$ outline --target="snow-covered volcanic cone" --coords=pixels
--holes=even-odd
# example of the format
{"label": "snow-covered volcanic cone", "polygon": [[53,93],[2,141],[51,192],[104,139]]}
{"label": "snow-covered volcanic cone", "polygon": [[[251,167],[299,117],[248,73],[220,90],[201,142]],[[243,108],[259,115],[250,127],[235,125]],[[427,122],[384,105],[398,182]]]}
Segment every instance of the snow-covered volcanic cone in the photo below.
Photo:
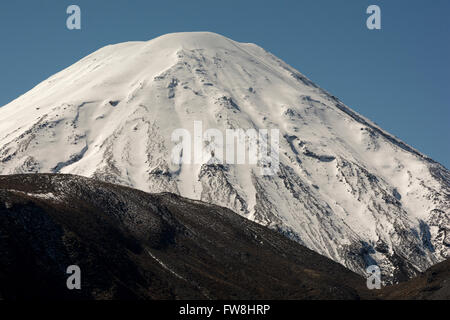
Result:
{"label": "snow-covered volcanic cone", "polygon": [[[152,192],[168,191],[187,197],[225,206],[250,219],[279,230],[304,245],[362,274],[368,265],[379,264],[387,281],[411,275],[450,256],[450,175],[447,169],[381,129],[372,122],[356,113],[287,64],[254,44],[239,43],[213,33],[197,32],[169,34],[146,42],[130,42],[106,46],[46,80],[22,96],[0,109],[0,174],[39,172],[71,173],[100,179]],[[180,127],[192,132],[194,121],[202,121],[203,129],[216,128],[225,133],[225,129],[280,129],[280,165],[276,175],[262,176],[257,166],[238,164],[183,164],[178,166],[171,163],[171,133]]]}

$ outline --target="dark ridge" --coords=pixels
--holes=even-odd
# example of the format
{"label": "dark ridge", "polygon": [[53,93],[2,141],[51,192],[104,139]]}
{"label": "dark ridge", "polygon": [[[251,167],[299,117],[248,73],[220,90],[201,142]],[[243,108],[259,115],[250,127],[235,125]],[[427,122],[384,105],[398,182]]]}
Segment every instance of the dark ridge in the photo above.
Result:
{"label": "dark ridge", "polygon": [[406,282],[384,288],[379,293],[379,298],[383,299],[432,300],[450,300],[450,260],[446,260],[430,268],[416,277]]}
{"label": "dark ridge", "polygon": [[[276,232],[245,219],[227,209],[187,199],[168,193],[150,194],[129,188],[71,175],[51,174],[0,176],[0,296],[4,299],[256,299],[361,299],[373,296],[365,288],[365,280],[337,263],[310,250]],[[66,285],[66,268],[70,265],[77,265],[82,269],[82,290],[67,290]]]}

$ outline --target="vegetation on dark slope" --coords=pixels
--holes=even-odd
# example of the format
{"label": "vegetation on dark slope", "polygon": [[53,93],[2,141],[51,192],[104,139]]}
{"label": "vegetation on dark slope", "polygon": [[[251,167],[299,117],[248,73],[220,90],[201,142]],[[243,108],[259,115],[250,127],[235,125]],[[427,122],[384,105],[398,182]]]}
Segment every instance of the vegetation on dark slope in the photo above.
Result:
{"label": "vegetation on dark slope", "polygon": [[406,282],[384,288],[378,293],[381,299],[401,299],[432,300],[450,300],[450,260],[446,260],[430,268],[416,277]]}
{"label": "vegetation on dark slope", "polygon": [[[186,199],[170,194],[151,194],[82,177],[67,175],[35,174],[27,175],[0,176],[0,294],[5,299],[37,298],[66,299],[78,298],[83,299],[358,299],[364,296],[364,279],[340,265],[262,226],[247,220],[224,208]],[[79,265],[82,273],[82,290],[68,290],[66,286],[66,268],[70,265]]]}
{"label": "vegetation on dark slope", "polygon": [[[370,292],[366,288],[364,279],[340,265],[271,230],[243,218],[228,209],[183,198],[169,193],[153,194],[73,175],[33,174],[25,175],[0,176],[0,299],[263,299],[450,299],[450,261],[438,264],[419,276],[405,283]],[[69,265],[80,265],[82,276],[82,290],[68,290],[66,286],[66,270]]]}

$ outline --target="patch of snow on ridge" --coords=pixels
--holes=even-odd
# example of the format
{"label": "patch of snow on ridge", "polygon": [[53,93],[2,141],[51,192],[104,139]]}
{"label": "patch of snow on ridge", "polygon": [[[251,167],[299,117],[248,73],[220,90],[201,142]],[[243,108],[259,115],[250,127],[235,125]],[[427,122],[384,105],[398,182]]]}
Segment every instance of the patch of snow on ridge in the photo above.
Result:
{"label": "patch of snow on ridge", "polygon": [[51,192],[45,193],[32,193],[20,191],[19,190],[7,189],[6,191],[23,194],[28,196],[31,197],[42,199],[51,200],[56,200],[56,201],[60,200],[60,197],[56,196],[55,194]]}

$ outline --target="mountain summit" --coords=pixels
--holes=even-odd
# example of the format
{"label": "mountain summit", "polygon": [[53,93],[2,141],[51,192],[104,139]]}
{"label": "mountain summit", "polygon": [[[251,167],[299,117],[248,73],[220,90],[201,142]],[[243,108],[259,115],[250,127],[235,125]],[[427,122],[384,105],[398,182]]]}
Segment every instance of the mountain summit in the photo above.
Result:
{"label": "mountain summit", "polygon": [[[46,80],[25,94],[0,109],[0,173],[71,173],[129,186],[150,192],[167,192],[227,207],[247,218],[277,230],[306,246],[363,275],[368,265],[379,264],[385,283],[409,277],[450,256],[450,174],[447,169],[380,128],[374,123],[353,111],[293,68],[255,44],[239,43],[214,33],[195,32],[168,34],[146,42],[128,42],[104,47]],[[225,129],[279,129],[279,168],[275,175],[262,176],[257,168],[261,165],[216,163],[206,160],[199,164],[171,163],[172,135],[176,128],[194,132],[194,121],[201,121],[203,129],[213,128],[225,133]]]}

